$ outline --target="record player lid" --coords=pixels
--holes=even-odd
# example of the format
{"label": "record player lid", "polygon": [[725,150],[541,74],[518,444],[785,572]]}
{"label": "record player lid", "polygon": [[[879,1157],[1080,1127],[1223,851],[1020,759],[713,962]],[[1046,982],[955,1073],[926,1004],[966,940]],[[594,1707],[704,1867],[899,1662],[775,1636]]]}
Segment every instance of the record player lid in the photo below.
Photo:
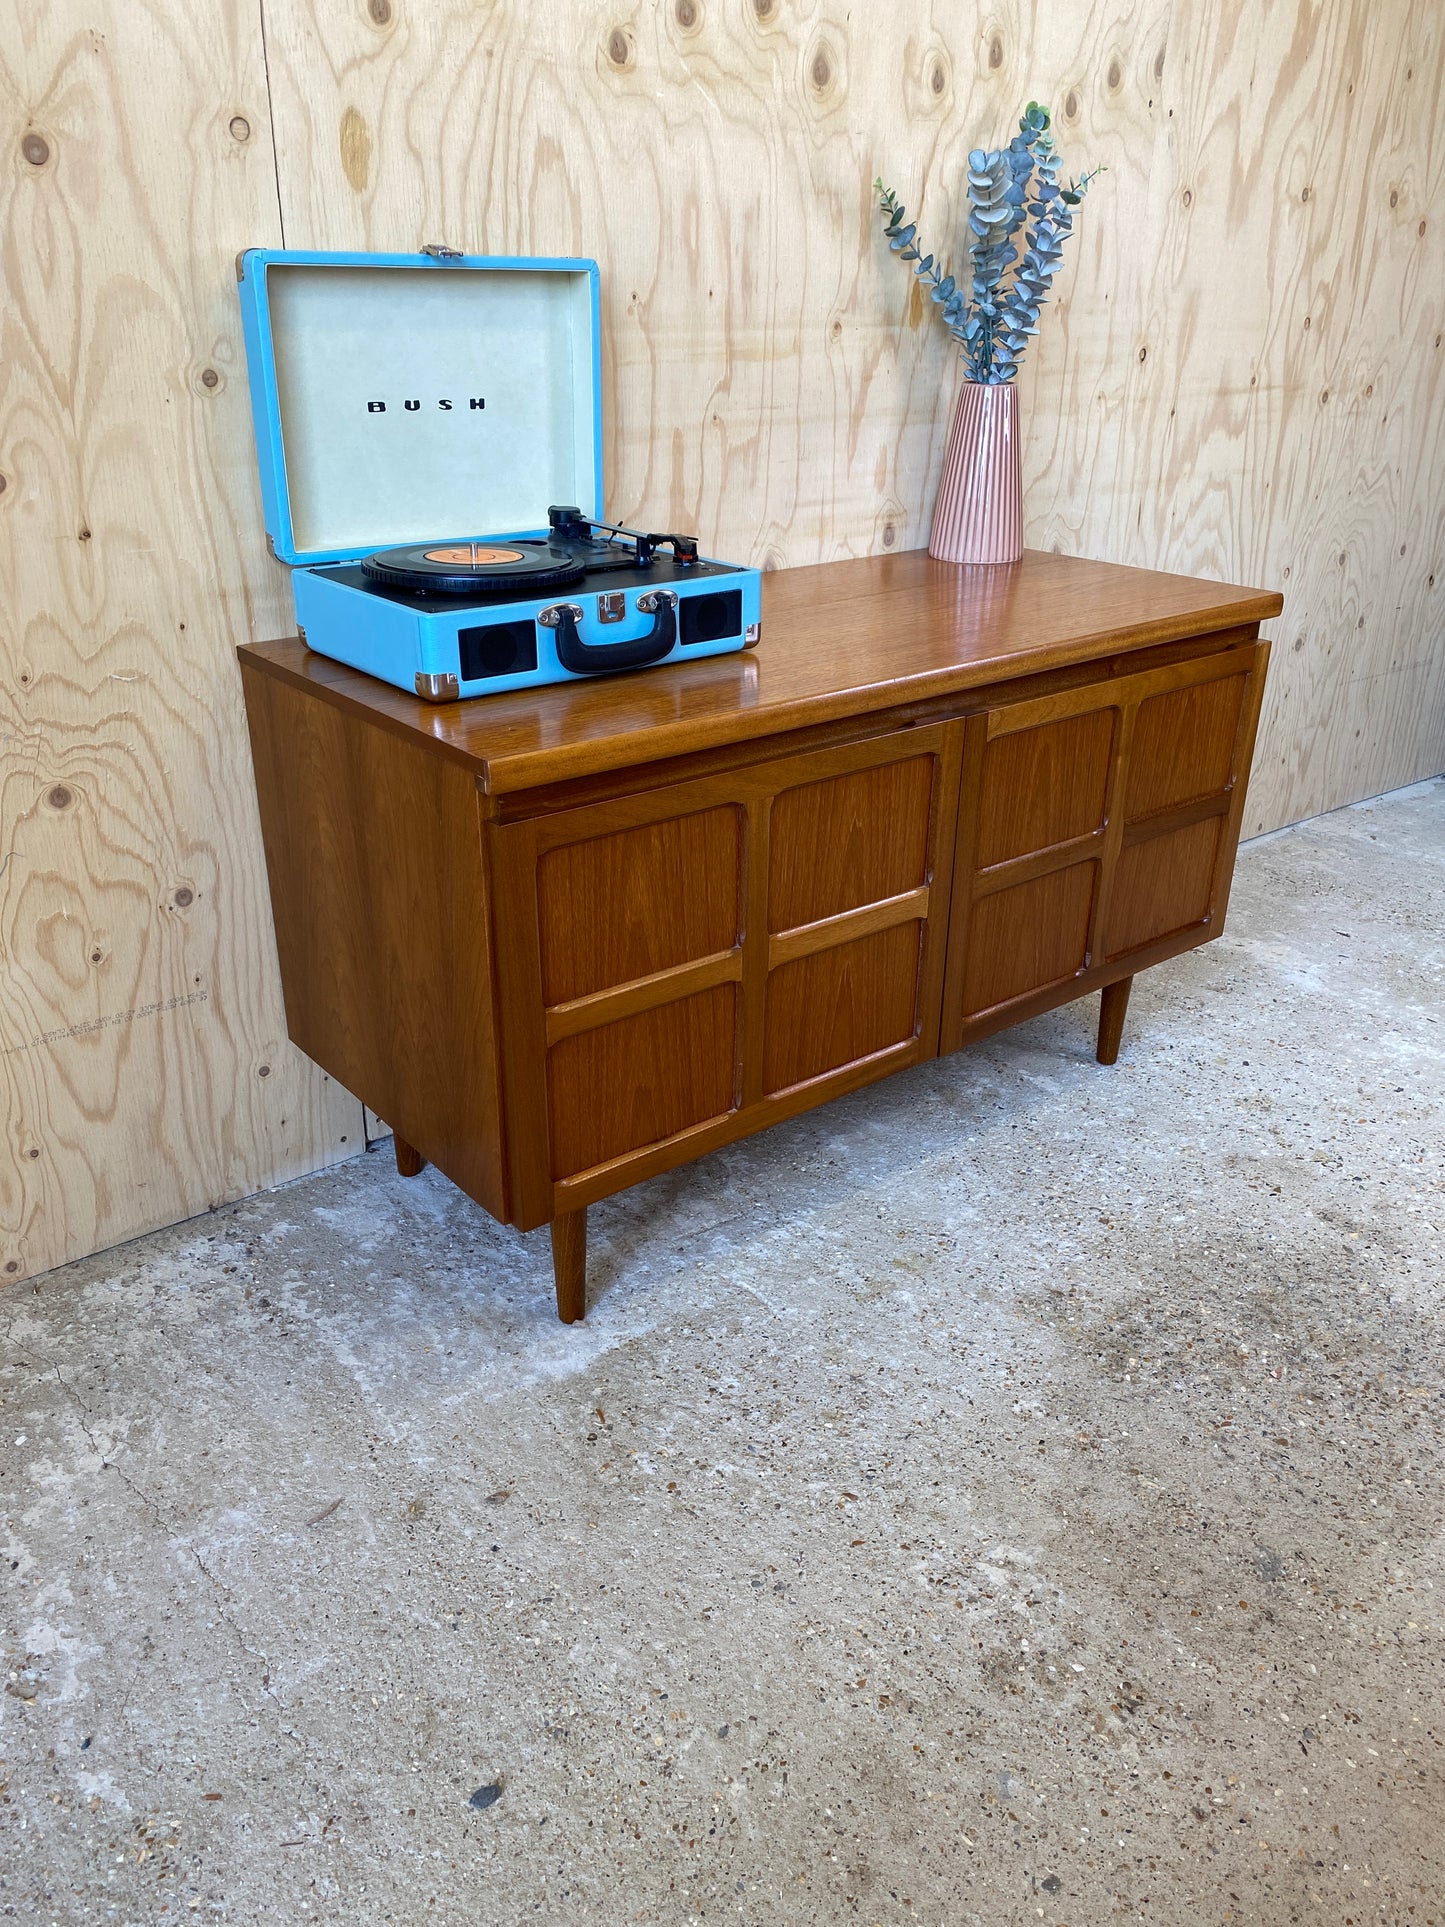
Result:
{"label": "record player lid", "polygon": [[412,541],[546,533],[548,504],[575,501],[589,517],[603,516],[598,269],[586,259],[320,253],[255,249],[238,262],[246,350],[267,530],[276,556],[289,563],[339,561]]}

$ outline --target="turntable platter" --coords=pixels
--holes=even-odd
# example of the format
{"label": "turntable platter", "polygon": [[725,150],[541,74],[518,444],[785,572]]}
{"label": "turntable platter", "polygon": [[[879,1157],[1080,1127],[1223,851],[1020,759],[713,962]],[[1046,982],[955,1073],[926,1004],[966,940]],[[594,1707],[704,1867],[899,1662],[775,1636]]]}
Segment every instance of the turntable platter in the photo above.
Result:
{"label": "turntable platter", "polygon": [[585,575],[585,563],[540,542],[501,543],[489,541],[422,544],[381,551],[365,558],[360,566],[367,577],[384,587],[445,596],[483,596],[512,590],[536,588],[539,592],[576,583]]}

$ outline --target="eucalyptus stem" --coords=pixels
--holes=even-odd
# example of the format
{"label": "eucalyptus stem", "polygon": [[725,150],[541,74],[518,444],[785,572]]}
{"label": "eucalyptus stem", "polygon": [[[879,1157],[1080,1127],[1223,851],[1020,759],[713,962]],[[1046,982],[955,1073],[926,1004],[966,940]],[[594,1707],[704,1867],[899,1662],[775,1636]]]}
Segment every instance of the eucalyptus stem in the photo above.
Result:
{"label": "eucalyptus stem", "polygon": [[[970,288],[968,293],[932,254],[923,254],[916,229],[893,190],[878,179],[874,184],[888,242],[927,287],[947,329],[961,347],[969,380],[993,384],[1013,380],[1063,258],[1063,244],[1073,229],[1073,212],[1103,168],[1098,167],[1063,185],[1047,107],[1031,102],[1020,121],[1018,132],[1005,150],[973,150],[968,165]],[[1022,256],[1014,240],[1022,228]]]}

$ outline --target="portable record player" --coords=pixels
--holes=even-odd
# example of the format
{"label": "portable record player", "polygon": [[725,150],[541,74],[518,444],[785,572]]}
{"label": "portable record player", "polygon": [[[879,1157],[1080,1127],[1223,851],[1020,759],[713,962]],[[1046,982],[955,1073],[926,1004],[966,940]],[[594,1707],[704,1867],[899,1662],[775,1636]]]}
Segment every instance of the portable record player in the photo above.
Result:
{"label": "portable record player", "polygon": [[735,651],[759,640],[759,572],[700,557],[694,538],[627,529],[603,520],[598,267],[590,260],[468,257],[433,248],[421,256],[325,254],[253,249],[237,263],[267,534],[276,558],[291,564],[299,631],[310,648],[437,702]]}

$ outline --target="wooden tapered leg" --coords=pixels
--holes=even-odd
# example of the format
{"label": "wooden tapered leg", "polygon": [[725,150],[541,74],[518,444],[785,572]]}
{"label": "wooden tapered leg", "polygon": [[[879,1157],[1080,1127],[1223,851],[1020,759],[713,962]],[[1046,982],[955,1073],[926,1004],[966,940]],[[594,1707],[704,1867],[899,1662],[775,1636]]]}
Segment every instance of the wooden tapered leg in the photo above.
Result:
{"label": "wooden tapered leg", "polygon": [[550,1225],[558,1317],[564,1323],[580,1322],[585,1316],[586,1231],[586,1207],[552,1220]]}
{"label": "wooden tapered leg", "polygon": [[1099,1064],[1112,1065],[1117,1061],[1133,977],[1126,977],[1104,987],[1102,991],[1096,1057]]}
{"label": "wooden tapered leg", "polygon": [[425,1168],[426,1160],[415,1148],[398,1134],[394,1134],[394,1147],[397,1170],[401,1176],[410,1178],[419,1175]]}

